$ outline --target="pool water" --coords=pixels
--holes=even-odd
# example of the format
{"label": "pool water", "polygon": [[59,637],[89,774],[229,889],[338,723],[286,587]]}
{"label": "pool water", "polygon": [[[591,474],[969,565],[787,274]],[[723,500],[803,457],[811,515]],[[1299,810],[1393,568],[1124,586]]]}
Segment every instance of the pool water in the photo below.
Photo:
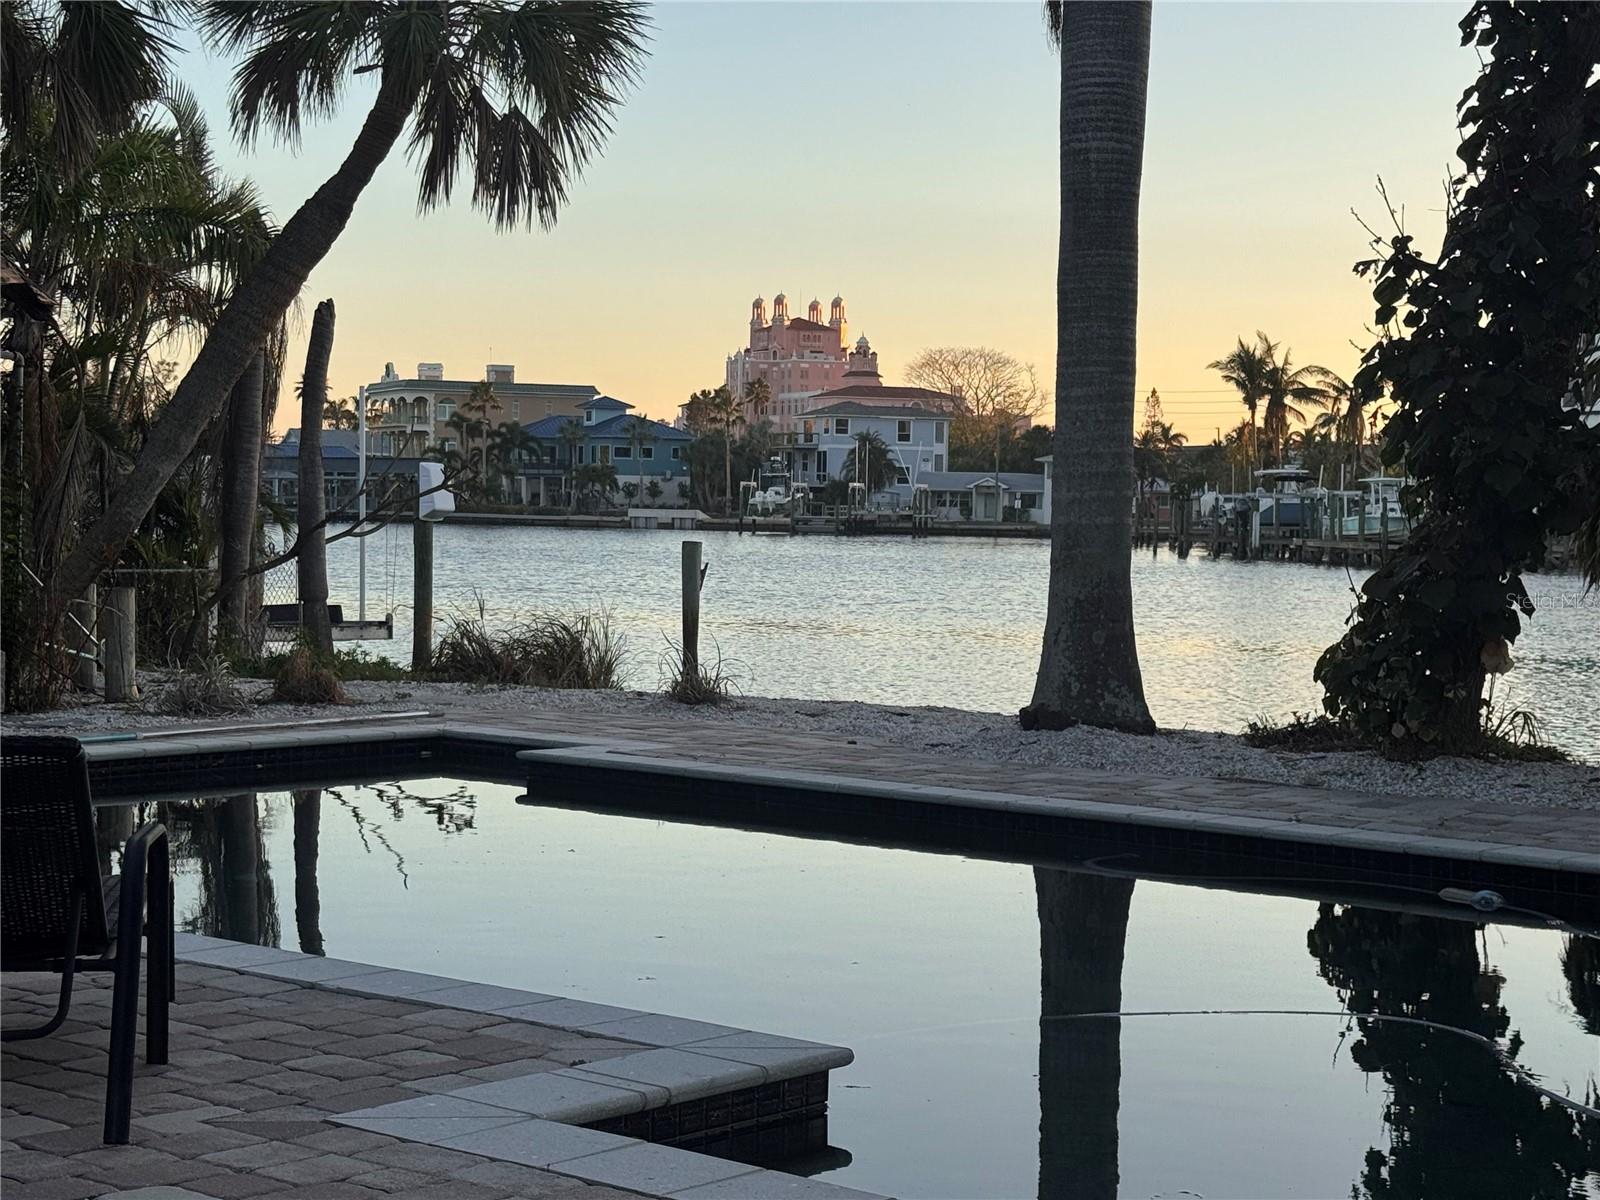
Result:
{"label": "pool water", "polygon": [[[679,1015],[851,1046],[857,1061],[832,1076],[828,1138],[837,1151],[796,1165],[830,1181],[907,1198],[1112,1197],[1437,1197],[1441,1200],[1600,1195],[1600,1120],[1584,1118],[1517,1081],[1483,1046],[1443,1028],[1362,1019],[1369,1013],[1412,1016],[1500,1040],[1547,1088],[1582,1101],[1600,1091],[1600,942],[1566,933],[1157,880],[520,804],[521,787],[427,779],[159,804],[177,849],[179,922],[197,932]],[[1122,1010],[1123,1019],[1070,1015]]]}

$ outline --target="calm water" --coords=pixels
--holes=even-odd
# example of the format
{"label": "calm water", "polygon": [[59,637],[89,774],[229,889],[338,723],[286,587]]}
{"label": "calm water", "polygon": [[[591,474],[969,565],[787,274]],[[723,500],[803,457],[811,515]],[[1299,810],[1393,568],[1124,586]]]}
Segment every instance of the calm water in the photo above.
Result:
{"label": "calm water", "polygon": [[1580,1098],[1600,1086],[1600,946],[1551,931],[1494,926],[1389,911],[932,854],[515,804],[520,788],[438,779],[161,806],[179,844],[179,918],[196,931],[846,1044],[857,1062],[834,1075],[828,1140],[845,1152],[824,1178],[908,1198],[1329,1197],[1503,1200],[1600,1194],[1600,1121],[1585,1122],[1517,1083],[1479,1046],[1452,1034],[1340,1016],[1202,1015],[1079,1021],[1056,1015],[1106,1006],[1120,984],[1123,1011],[1225,1009],[1381,1012],[1423,1017],[1504,1040],[1548,1086]]}
{"label": "calm water", "polygon": [[[1015,711],[1030,699],[1042,633],[1049,551],[1045,542],[962,539],[848,539],[705,533],[704,631],[740,669],[745,691],[753,694]],[[1196,555],[1185,561],[1163,551],[1133,555],[1133,584],[1141,663],[1150,708],[1162,726],[1237,731],[1251,718],[1320,711],[1321,690],[1310,677],[1316,658],[1341,632],[1363,572],[1295,564],[1233,562]],[[445,526],[436,529],[436,610],[476,613],[480,598],[492,623],[535,611],[605,608],[633,645],[633,687],[654,689],[666,640],[679,630],[679,533]],[[1550,740],[1592,761],[1600,761],[1600,591],[1586,597],[1576,575],[1530,577],[1527,585],[1539,609],[1515,646],[1516,668],[1498,682],[1496,700],[1537,713]],[[380,615],[394,601],[397,639],[367,649],[410,659],[411,530],[393,527],[368,539],[369,615]],[[356,543],[348,539],[330,546],[330,594],[353,614],[357,592]]]}

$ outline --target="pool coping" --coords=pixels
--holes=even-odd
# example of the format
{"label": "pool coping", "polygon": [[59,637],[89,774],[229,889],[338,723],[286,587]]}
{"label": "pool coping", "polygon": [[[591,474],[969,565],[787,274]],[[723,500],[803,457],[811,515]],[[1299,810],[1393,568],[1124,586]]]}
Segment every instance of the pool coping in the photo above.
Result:
{"label": "pool coping", "polygon": [[674,755],[671,747],[644,737],[543,733],[433,714],[385,721],[383,715],[339,725],[250,731],[250,727],[204,729],[140,739],[84,741],[92,767],[151,761],[211,760],[217,770],[267,767],[252,756],[318,747],[361,746],[369,749],[391,743],[437,740],[440,752],[489,748],[518,762],[662,775],[727,784],[786,788],[931,806],[944,810],[967,809],[1260,840],[1592,876],[1600,876],[1600,853],[1440,836],[1420,831],[1402,832],[1320,824],[1308,821],[1107,802],[1065,794],[1044,796],[979,788],[907,783],[834,772],[703,762]]}
{"label": "pool coping", "polygon": [[[330,1116],[332,1123],[629,1190],[665,1200],[889,1200],[880,1195],[596,1129],[583,1124],[807,1077],[849,1065],[855,1056],[848,1048],[674,1016],[181,932],[175,946],[179,961],[287,982],[311,989],[454,1009],[545,1028],[638,1044],[637,1051],[558,1070],[534,1072]],[[540,1019],[541,1008],[557,1019]]]}

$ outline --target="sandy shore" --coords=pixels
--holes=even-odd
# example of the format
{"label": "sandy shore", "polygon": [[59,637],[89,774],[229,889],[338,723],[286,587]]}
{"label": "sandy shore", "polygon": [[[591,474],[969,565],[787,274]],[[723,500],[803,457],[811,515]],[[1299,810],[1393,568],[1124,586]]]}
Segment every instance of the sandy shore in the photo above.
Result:
{"label": "sandy shore", "polygon": [[1600,809],[1600,765],[1502,763],[1446,757],[1423,763],[1398,763],[1363,753],[1295,753],[1254,748],[1233,734],[1164,730],[1149,738],[1085,728],[1049,733],[1023,732],[1009,714],[746,696],[714,708],[686,709],[652,693],[478,687],[466,684],[357,682],[346,685],[354,703],[345,709],[265,703],[266,683],[244,680],[246,692],[260,694],[254,712],[228,719],[172,717],[155,710],[161,680],[147,677],[143,704],[109,705],[96,701],[43,714],[0,717],[6,728],[79,733],[138,728],[215,726],[231,720],[270,721],[422,709],[491,715],[541,709],[672,718],[715,726],[733,725],[813,731],[925,749],[938,756],[1101,770],[1123,774],[1241,779],[1414,796],[1464,796],[1513,804]]}

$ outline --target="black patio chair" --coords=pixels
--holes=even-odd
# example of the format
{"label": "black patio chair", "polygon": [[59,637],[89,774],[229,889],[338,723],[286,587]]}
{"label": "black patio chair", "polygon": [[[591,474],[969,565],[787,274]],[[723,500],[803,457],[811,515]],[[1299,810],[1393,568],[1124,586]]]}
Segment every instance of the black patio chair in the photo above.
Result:
{"label": "black patio chair", "polygon": [[136,832],[123,850],[121,875],[102,878],[97,857],[95,826],[85,752],[75,738],[9,735],[0,739],[0,971],[53,972],[62,976],[56,1014],[42,1026],[0,1030],[4,1042],[43,1037],[59,1028],[68,1015],[75,971],[108,970],[115,972],[104,1126],[104,1143],[125,1145],[129,1139],[142,932],[149,938],[145,1060],[154,1065],[168,1062],[168,1003],[175,993],[173,901],[168,838],[163,825],[151,821]]}

